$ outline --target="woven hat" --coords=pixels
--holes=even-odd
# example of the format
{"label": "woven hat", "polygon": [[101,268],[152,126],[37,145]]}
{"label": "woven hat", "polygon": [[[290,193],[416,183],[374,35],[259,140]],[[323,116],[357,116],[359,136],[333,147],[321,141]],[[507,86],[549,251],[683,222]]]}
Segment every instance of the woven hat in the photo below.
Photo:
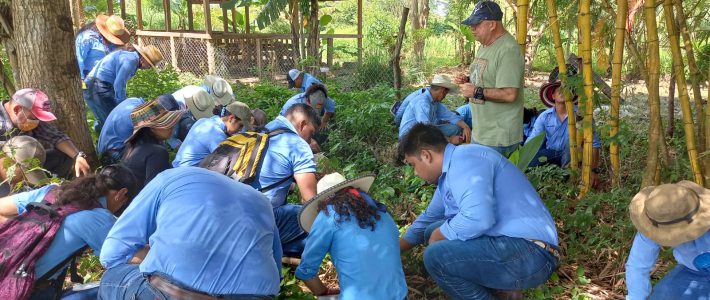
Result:
{"label": "woven hat", "polygon": [[132,110],[130,117],[133,125],[133,134],[125,141],[127,142],[131,141],[136,135],[141,128],[169,128],[174,126],[179,120],[184,111],[179,110],[177,111],[168,111],[157,101],[149,101],[141,104]]}
{"label": "woven hat", "polygon": [[[550,107],[554,107],[555,103],[553,96],[554,91],[561,86],[561,81],[554,81],[556,82],[551,82],[543,84],[540,89],[539,94],[540,99],[545,106]],[[575,94],[573,94],[573,98],[572,100],[576,106],[579,97]]]}
{"label": "woven hat", "polygon": [[368,192],[375,179],[375,174],[367,174],[356,177],[352,179],[348,180],[342,175],[338,173],[330,173],[319,180],[317,184],[317,192],[318,194],[306,202],[303,206],[298,216],[299,224],[304,231],[309,232],[314,221],[318,213],[318,204],[344,188],[351,187],[359,189],[365,192]]}
{"label": "woven hat", "polygon": [[156,65],[160,63],[163,59],[163,56],[159,49],[155,46],[151,45],[144,46],[142,47],[138,45],[133,46],[136,50],[151,66],[151,67],[156,68]]}
{"label": "woven hat", "polygon": [[124,22],[122,18],[116,15],[108,16],[101,14],[96,17],[95,22],[97,28],[102,36],[112,43],[116,45],[124,45],[129,42],[130,38],[130,32],[126,28]]}
{"label": "woven hat", "polygon": [[677,183],[646,187],[633,197],[629,207],[632,222],[640,233],[651,239],[660,245],[673,247],[686,242],[694,240],[705,234],[710,228],[710,191],[690,181],[681,181]]}
{"label": "woven hat", "polygon": [[186,93],[184,96],[185,102],[188,108],[192,114],[196,119],[204,118],[208,118],[214,115],[213,112],[215,105],[215,101],[212,95],[211,95],[204,90],[200,88],[201,89],[196,89],[191,93]]}
{"label": "woven hat", "polygon": [[205,75],[204,82],[205,85],[211,88],[217,80],[220,77],[213,75]]}
{"label": "woven hat", "polygon": [[221,78],[217,78],[211,86],[212,92],[216,102],[216,104],[221,105],[227,105],[233,102],[235,99],[231,85],[225,80]]}
{"label": "woven hat", "polygon": [[30,109],[33,115],[40,121],[49,122],[57,119],[55,115],[51,111],[51,104],[46,94],[40,90],[28,88],[17,91],[12,97],[12,100],[27,109]]}
{"label": "woven hat", "polygon": [[30,163],[33,158],[36,158],[39,162],[40,167],[45,164],[46,154],[44,147],[35,139],[29,136],[17,136],[10,139],[2,146],[2,150],[6,156],[10,157],[15,163],[15,164],[21,168],[24,175],[28,182],[34,185],[38,185],[46,181],[47,177],[46,173],[42,169],[32,166]]}
{"label": "woven hat", "polygon": [[432,86],[436,86],[443,87],[447,89],[452,93],[458,91],[458,85],[452,82],[451,78],[447,75],[435,74],[430,84]]}
{"label": "woven hat", "polygon": [[248,105],[238,101],[234,101],[225,107],[225,109],[235,116],[241,120],[243,124],[247,131],[253,131],[254,129],[253,125],[251,124],[252,112]]}

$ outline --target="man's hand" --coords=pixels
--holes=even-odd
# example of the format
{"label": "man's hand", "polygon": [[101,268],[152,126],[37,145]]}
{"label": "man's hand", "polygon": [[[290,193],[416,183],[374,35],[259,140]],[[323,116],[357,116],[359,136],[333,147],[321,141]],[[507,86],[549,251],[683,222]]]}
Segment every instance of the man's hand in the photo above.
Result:
{"label": "man's hand", "polygon": [[460,84],[467,83],[470,81],[470,77],[467,75],[463,73],[460,73],[455,76],[453,81],[454,81],[455,84]]}
{"label": "man's hand", "polygon": [[593,189],[598,189],[600,185],[600,180],[599,176],[596,172],[592,171],[591,172],[591,180],[590,182]]}
{"label": "man's hand", "polygon": [[321,152],[319,145],[315,139],[311,139],[310,146],[311,149],[314,155],[315,154]]}
{"label": "man's hand", "polygon": [[475,93],[476,87],[476,86],[471,83],[466,83],[458,85],[460,86],[461,96],[465,97],[466,98],[473,98]]}
{"label": "man's hand", "polygon": [[87,161],[84,157],[80,156],[77,156],[75,160],[74,167],[75,173],[75,177],[81,177],[86,175],[90,175],[91,170],[89,165]]}
{"label": "man's hand", "polygon": [[448,142],[454,145],[459,145],[463,143],[463,137],[460,135],[454,135],[447,138]]}
{"label": "man's hand", "polygon": [[438,241],[447,239],[446,238],[441,232],[439,227],[432,232],[432,233],[429,239],[429,243],[430,245]]}

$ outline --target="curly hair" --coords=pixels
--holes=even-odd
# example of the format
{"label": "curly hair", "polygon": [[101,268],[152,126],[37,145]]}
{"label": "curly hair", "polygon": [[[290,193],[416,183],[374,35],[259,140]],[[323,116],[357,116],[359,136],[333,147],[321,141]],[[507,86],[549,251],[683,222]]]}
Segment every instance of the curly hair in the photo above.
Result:
{"label": "curly hair", "polygon": [[93,207],[94,202],[110,190],[118,190],[124,188],[128,189],[127,198],[132,199],[137,193],[137,185],[135,177],[129,169],[118,165],[111,165],[104,168],[99,174],[86,176],[75,179],[56,188],[56,198],[55,205],[61,205],[69,203],[75,203],[84,208],[88,208]]}
{"label": "curly hair", "polygon": [[368,204],[368,202],[360,196],[356,196],[355,193],[351,193],[349,189],[343,189],[318,204],[318,212],[323,211],[326,216],[329,216],[329,211],[327,208],[328,205],[332,205],[335,211],[340,216],[335,220],[337,224],[351,220],[351,217],[355,217],[360,228],[365,229],[370,226],[373,232],[375,229],[375,223],[381,218],[377,209]]}

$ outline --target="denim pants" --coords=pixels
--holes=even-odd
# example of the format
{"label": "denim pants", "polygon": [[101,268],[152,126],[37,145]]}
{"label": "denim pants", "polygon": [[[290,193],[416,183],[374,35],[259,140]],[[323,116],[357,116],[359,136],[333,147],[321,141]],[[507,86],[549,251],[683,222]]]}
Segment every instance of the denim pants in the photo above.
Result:
{"label": "denim pants", "polygon": [[[563,151],[548,149],[543,145],[539,150],[531,162],[530,161],[529,167],[533,167],[545,165],[549,164],[553,164],[562,167],[566,166],[569,162],[570,159],[569,150]],[[541,162],[539,158],[546,157],[545,162]]]}
{"label": "denim pants", "polygon": [[[489,299],[494,300],[493,290],[519,290],[535,287],[547,281],[557,266],[557,259],[547,251],[535,244],[525,239],[502,236],[495,237],[486,235],[466,241],[454,240],[444,240],[428,245],[424,253],[424,264],[429,274],[446,293],[450,297],[454,299]],[[427,240],[432,232],[444,222],[440,221],[429,226],[425,233]]]}
{"label": "denim pants", "polygon": [[649,299],[676,299],[680,300],[685,299],[710,299],[710,274],[703,272],[694,271],[682,265],[678,265],[672,270],[660,281],[654,286]]}
{"label": "denim pants", "polygon": [[[153,287],[148,280],[148,276],[140,272],[138,265],[128,264],[124,264],[105,271],[99,289],[99,299],[114,300],[114,299],[149,300],[166,300],[172,298]],[[227,295],[215,295],[215,299],[219,298],[245,300],[274,299],[274,296],[258,295],[229,294]],[[171,280],[166,275],[159,275],[164,279],[174,285],[186,290],[191,289]]]}
{"label": "denim pants", "polygon": [[304,249],[305,245],[305,241],[307,234],[300,226],[298,220],[298,214],[302,207],[301,205],[288,203],[274,208],[274,213],[276,224],[278,228],[284,256],[300,256]]}
{"label": "denim pants", "polygon": [[87,90],[85,90],[84,95],[87,105],[94,115],[94,128],[97,133],[99,133],[109,114],[117,105],[115,97],[115,92],[112,84],[100,80],[94,79],[87,82]]}

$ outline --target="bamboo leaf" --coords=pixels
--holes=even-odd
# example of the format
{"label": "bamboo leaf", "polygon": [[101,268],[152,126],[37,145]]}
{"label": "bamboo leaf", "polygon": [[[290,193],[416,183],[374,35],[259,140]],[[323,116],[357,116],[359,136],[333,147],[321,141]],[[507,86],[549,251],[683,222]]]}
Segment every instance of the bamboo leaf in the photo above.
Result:
{"label": "bamboo leaf", "polygon": [[257,25],[259,29],[263,29],[279,18],[279,16],[285,9],[288,4],[288,0],[269,0],[263,7],[262,11],[258,15],[256,19]]}

